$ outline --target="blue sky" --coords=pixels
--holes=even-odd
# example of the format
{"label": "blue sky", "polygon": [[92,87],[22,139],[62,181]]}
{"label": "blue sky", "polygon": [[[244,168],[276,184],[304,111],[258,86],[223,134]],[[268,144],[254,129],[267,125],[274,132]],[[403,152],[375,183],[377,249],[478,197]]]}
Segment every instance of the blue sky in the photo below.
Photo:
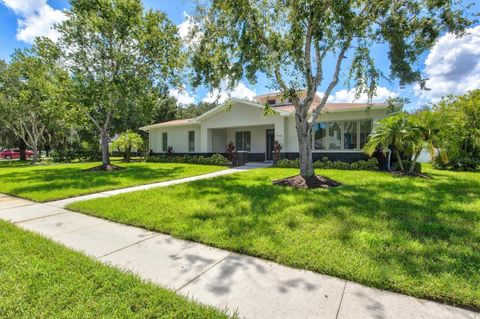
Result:
{"label": "blue sky", "polygon": [[[415,86],[400,89],[397,83],[391,83],[385,80],[381,80],[375,101],[382,101],[391,96],[410,98],[411,102],[406,109],[414,109],[431,102],[436,102],[443,96],[447,94],[462,94],[470,90],[480,88],[480,25],[471,28],[465,37],[458,39],[451,35],[443,35],[431,51],[423,55],[419,66],[423,73],[430,79],[427,83],[431,91],[421,91]],[[0,0],[0,59],[8,60],[16,48],[28,47],[35,36],[45,35],[55,39],[56,33],[49,27],[56,22],[60,22],[63,18],[62,10],[68,8],[68,0]],[[167,13],[171,20],[185,30],[188,26],[185,15],[192,11],[193,5],[191,1],[181,0],[143,0],[145,7],[158,9]],[[201,88],[195,91],[188,89],[181,92],[172,87],[171,94],[181,102],[186,103],[204,100],[212,100],[219,94],[223,98],[227,98],[227,92],[217,92],[213,95]],[[239,84],[229,95],[240,97],[251,97],[256,94],[268,93],[269,82],[261,75],[257,84],[253,85],[245,81]],[[340,102],[352,102],[354,98],[353,90],[350,90],[347,84],[341,81],[329,101]],[[379,67],[388,75],[388,63],[385,46],[376,46],[371,49]],[[468,11],[469,15],[480,11],[480,2],[476,1],[475,5]],[[360,102],[366,98],[361,96]]]}

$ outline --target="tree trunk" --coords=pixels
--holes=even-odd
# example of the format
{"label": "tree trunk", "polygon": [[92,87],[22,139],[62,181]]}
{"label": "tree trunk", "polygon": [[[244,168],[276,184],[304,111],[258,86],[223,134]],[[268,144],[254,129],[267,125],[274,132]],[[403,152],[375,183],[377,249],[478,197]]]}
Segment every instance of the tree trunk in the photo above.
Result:
{"label": "tree trunk", "polygon": [[37,162],[39,157],[38,147],[36,142],[34,140],[32,143],[32,150],[33,154],[31,164],[33,164]]}
{"label": "tree trunk", "polygon": [[417,152],[414,157],[411,163],[409,170],[409,174],[413,174],[414,173],[415,165],[417,161],[419,156],[420,156],[420,152]]}
{"label": "tree trunk", "polygon": [[403,163],[402,162],[399,151],[396,148],[395,151],[396,157],[400,167],[401,171],[404,171]]}
{"label": "tree trunk", "polygon": [[131,161],[131,147],[127,147],[126,150],[126,161],[129,162]]}
{"label": "tree trunk", "polygon": [[297,115],[296,117],[296,124],[299,146],[300,175],[305,179],[310,178],[315,175],[313,164],[312,149],[312,144],[311,125],[305,120],[302,121]]}
{"label": "tree trunk", "polygon": [[102,160],[102,166],[106,167],[110,164],[109,149],[109,140],[108,131],[105,129],[104,128],[101,132],[101,140]]}
{"label": "tree trunk", "polygon": [[18,145],[19,145],[20,161],[25,161],[27,160],[26,153],[26,149],[27,147],[25,143],[21,138]]}

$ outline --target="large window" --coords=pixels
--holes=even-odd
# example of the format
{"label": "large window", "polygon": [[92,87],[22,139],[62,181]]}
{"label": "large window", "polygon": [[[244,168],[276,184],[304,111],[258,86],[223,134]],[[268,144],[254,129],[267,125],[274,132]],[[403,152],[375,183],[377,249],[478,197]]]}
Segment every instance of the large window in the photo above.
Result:
{"label": "large window", "polygon": [[189,131],[188,134],[188,148],[189,152],[194,152],[195,150],[195,132],[193,131]]}
{"label": "large window", "polygon": [[246,132],[236,132],[236,147],[237,151],[249,151],[251,150],[250,133],[249,131],[244,131]]}
{"label": "large window", "polygon": [[315,125],[313,141],[315,150],[359,150],[363,148],[372,130],[372,120],[356,120],[354,121],[321,122]]}
{"label": "large window", "polygon": [[166,132],[162,133],[162,149],[165,153],[167,151],[168,145],[168,136]]}
{"label": "large window", "polygon": [[326,149],[327,147],[327,127],[326,123],[322,122],[323,123],[317,123],[315,127],[314,136],[314,144],[315,149]]}
{"label": "large window", "polygon": [[348,122],[343,122],[344,134],[343,133],[344,141],[344,149],[356,149],[358,144],[357,143],[357,135],[358,137],[357,128],[357,121],[346,121]]}
{"label": "large window", "polygon": [[329,149],[341,149],[342,145],[341,141],[342,135],[342,123],[340,122],[330,122],[332,123],[328,123],[328,141]]}

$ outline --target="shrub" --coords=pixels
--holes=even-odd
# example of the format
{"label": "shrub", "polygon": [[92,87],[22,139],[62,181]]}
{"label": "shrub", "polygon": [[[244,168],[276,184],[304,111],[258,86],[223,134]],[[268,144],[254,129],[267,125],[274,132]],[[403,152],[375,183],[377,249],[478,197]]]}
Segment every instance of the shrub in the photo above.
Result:
{"label": "shrub", "polygon": [[236,147],[232,141],[230,141],[225,147],[225,154],[227,159],[232,163],[236,163],[237,157]]}
{"label": "shrub", "polygon": [[184,163],[193,164],[214,165],[218,165],[223,166],[231,164],[230,161],[220,154],[215,154],[210,157],[201,156],[195,155],[187,155],[181,156],[167,155],[163,154],[158,156],[148,156],[146,160],[147,162],[170,163]]}
{"label": "shrub", "polygon": [[283,148],[280,143],[276,140],[274,140],[273,145],[273,161],[276,162],[280,161],[281,159],[281,153],[280,153]]}
{"label": "shrub", "polygon": [[[322,159],[314,162],[314,167],[320,169],[329,169],[352,170],[379,170],[379,164],[377,158],[372,158],[368,160],[362,160],[352,163],[348,163],[340,161],[330,161],[327,157],[323,157]],[[299,168],[299,159],[292,160],[286,159],[282,159],[276,163],[275,167],[288,168]]]}
{"label": "shrub", "polygon": [[451,170],[466,171],[476,171],[480,170],[480,159],[476,159],[468,156],[462,157],[452,158],[445,164],[440,157],[441,156],[436,156],[432,162],[432,167],[439,169]]}
{"label": "shrub", "polygon": [[[412,162],[408,160],[402,160],[402,164],[405,171],[408,171],[410,168]],[[422,172],[421,165],[421,163],[416,162],[415,164],[414,173],[416,173],[418,174]],[[400,170],[400,167],[399,162],[396,162],[394,166],[394,170]]]}

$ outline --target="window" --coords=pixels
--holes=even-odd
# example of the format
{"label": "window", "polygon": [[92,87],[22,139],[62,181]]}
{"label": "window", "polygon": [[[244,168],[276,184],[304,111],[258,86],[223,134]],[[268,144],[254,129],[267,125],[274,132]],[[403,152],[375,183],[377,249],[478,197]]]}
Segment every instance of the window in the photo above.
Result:
{"label": "window", "polygon": [[317,123],[315,129],[314,134],[314,148],[317,149],[326,149],[327,147],[327,127],[326,123],[322,122],[323,123]]}
{"label": "window", "polygon": [[356,149],[357,147],[357,135],[358,137],[357,128],[357,121],[346,121],[348,122],[343,122],[344,128],[344,135],[343,133],[344,139],[344,149]]}
{"label": "window", "polygon": [[247,132],[236,132],[236,147],[237,151],[250,151],[251,147],[250,146],[250,132],[246,131]]}
{"label": "window", "polygon": [[342,147],[341,139],[342,135],[342,123],[340,122],[330,122],[332,123],[328,123],[328,128],[329,134],[328,132],[329,142],[329,149],[341,149]]}
{"label": "window", "polygon": [[359,121],[360,131],[360,148],[363,148],[366,143],[368,139],[368,137],[372,130],[372,121],[370,120],[366,120],[364,121]]}
{"label": "window", "polygon": [[319,122],[315,125],[314,130],[313,138],[314,150],[361,150],[364,146],[372,129],[373,125],[372,120],[362,120],[356,121]]}
{"label": "window", "polygon": [[168,145],[168,136],[166,132],[162,133],[162,149],[165,153],[167,151]]}
{"label": "window", "polygon": [[274,99],[268,99],[267,102],[269,105],[275,105],[276,104],[276,100]]}
{"label": "window", "polygon": [[189,131],[188,134],[188,148],[189,152],[194,152],[195,150],[195,132],[193,131]]}

